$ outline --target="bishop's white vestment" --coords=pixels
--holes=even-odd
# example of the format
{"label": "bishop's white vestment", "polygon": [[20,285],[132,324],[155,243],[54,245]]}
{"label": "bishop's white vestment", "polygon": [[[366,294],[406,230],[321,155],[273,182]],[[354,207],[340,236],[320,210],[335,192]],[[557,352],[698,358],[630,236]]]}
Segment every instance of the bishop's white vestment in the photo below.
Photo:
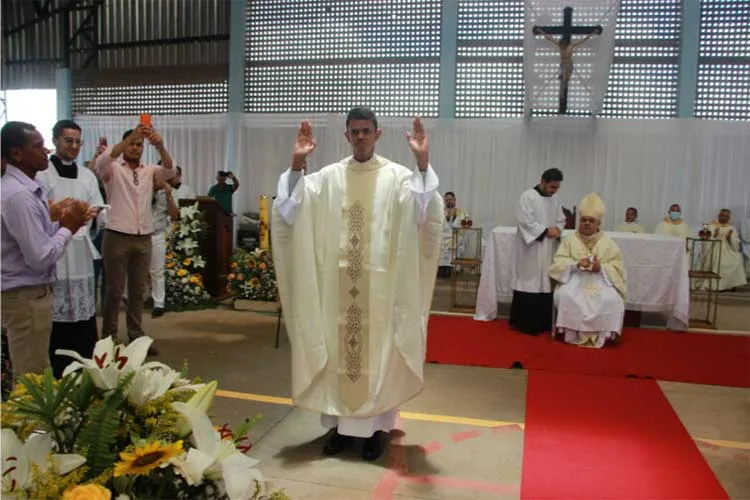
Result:
{"label": "bishop's white vestment", "polygon": [[[565,342],[592,347],[602,347],[608,339],[614,338],[621,333],[624,318],[626,290],[626,272],[619,248],[610,238],[600,232],[588,239],[577,232],[564,238],[549,270],[549,276],[560,284],[556,289],[554,297],[557,308],[556,331],[565,334]],[[578,269],[577,264],[582,258],[597,259],[602,269],[597,273],[585,270]]]}
{"label": "bishop's white vestment", "polygon": [[443,212],[442,198],[437,191],[438,179],[431,167],[424,173],[413,171],[376,155],[363,164],[349,157],[301,178],[290,186],[290,179],[299,173],[288,170],[280,178],[271,227],[273,253],[282,305],[292,348],[292,396],[297,406],[321,412],[325,426],[339,425],[339,434],[368,437],[376,430],[388,431],[394,424],[397,407],[417,395],[422,389],[427,324],[440,254]]}

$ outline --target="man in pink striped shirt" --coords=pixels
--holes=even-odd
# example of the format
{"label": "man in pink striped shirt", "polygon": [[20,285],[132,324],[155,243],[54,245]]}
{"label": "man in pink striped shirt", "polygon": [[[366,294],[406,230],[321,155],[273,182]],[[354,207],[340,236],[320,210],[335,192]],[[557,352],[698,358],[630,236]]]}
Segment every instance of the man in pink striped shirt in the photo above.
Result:
{"label": "man in pink striped shirt", "polygon": [[[106,298],[103,316],[103,335],[117,338],[119,306],[122,300],[126,281],[128,285],[127,334],[130,341],[144,335],[142,324],[143,302],[148,282],[148,275],[151,257],[151,235],[153,228],[151,205],[155,180],[167,181],[175,175],[172,159],[165,147],[161,136],[152,129],[139,125],[136,129],[125,132],[122,141],[112,148],[102,151],[95,161],[95,171],[104,182],[108,200],[111,207],[102,247],[103,260],[106,271]],[[144,138],[155,147],[161,159],[161,166],[141,163],[144,146]],[[149,355],[157,355],[158,351],[152,347],[149,351]]]}

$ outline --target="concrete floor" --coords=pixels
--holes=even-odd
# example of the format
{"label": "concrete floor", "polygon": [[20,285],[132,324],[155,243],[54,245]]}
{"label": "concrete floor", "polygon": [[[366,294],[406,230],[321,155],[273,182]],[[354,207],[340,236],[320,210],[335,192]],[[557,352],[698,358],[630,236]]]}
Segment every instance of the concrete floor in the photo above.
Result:
{"label": "concrete floor", "polygon": [[[317,415],[290,406],[290,357],[288,340],[283,335],[280,349],[273,349],[276,318],[222,308],[213,310],[167,314],[158,319],[145,318],[145,326],[161,351],[160,360],[178,368],[187,358],[191,376],[218,380],[223,392],[214,404],[214,422],[236,424],[259,413],[264,417],[252,432],[255,445],[251,455],[261,460],[260,466],[272,488],[282,488],[294,499],[442,499],[451,500],[519,498],[523,443],[523,424],[527,376],[525,371],[428,364],[425,369],[425,392],[402,408],[399,424],[386,454],[374,464],[359,460],[356,448],[335,458],[324,458],[321,454],[324,432]],[[750,499],[750,390],[675,383],[660,383],[665,394],[731,498]]]}

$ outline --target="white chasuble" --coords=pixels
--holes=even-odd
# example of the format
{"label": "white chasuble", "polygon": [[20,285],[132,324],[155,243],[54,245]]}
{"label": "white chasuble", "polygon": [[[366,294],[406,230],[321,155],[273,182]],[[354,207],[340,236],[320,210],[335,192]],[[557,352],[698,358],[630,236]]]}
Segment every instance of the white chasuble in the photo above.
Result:
{"label": "white chasuble", "polygon": [[292,391],[295,404],[329,415],[347,417],[369,417],[390,411],[418,394],[422,388],[427,324],[440,251],[443,213],[442,197],[437,193],[438,179],[431,167],[425,174],[411,171],[382,157],[375,156],[362,164],[350,157],[301,178],[289,193],[290,170],[281,176],[272,219],[272,248],[283,311],[292,347]]}
{"label": "white chasuble", "polygon": [[[610,238],[600,232],[588,241],[577,232],[564,238],[549,270],[549,275],[560,284],[555,293],[554,300],[558,309],[556,323],[556,329],[565,333],[566,342],[601,348],[606,340],[620,333],[623,325],[625,308],[624,299],[627,293],[625,268],[619,248]],[[594,256],[600,264],[602,270],[597,273],[577,269],[577,263],[582,259],[592,259]]]}
{"label": "white chasuble", "polygon": [[561,230],[564,228],[565,218],[559,198],[555,195],[551,196],[542,196],[534,187],[523,192],[518,203],[516,215],[517,223],[517,232],[514,247],[514,261],[512,283],[512,289],[517,291],[531,293],[551,293],[552,289],[547,270],[551,263],[558,246],[558,240],[544,236],[541,241],[537,241],[547,228],[555,226]]}

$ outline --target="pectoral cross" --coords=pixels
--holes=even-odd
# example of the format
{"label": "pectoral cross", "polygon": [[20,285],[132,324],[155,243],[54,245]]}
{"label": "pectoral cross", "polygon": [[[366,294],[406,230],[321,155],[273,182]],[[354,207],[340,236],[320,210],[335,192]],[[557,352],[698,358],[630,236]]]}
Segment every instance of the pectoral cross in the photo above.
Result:
{"label": "pectoral cross", "polygon": [[[573,26],[572,22],[573,10],[572,6],[563,8],[563,24],[560,26],[533,26],[532,32],[536,35],[542,35],[549,41],[557,46],[560,52],[560,71],[559,78],[560,82],[559,89],[559,114],[567,114],[568,89],[571,76],[573,72],[573,54],[577,47],[590,38],[595,35],[600,35],[603,30],[600,25],[592,26]],[[572,43],[572,35],[585,35],[583,39],[575,43]],[[551,35],[562,35],[559,40],[554,39]]]}

